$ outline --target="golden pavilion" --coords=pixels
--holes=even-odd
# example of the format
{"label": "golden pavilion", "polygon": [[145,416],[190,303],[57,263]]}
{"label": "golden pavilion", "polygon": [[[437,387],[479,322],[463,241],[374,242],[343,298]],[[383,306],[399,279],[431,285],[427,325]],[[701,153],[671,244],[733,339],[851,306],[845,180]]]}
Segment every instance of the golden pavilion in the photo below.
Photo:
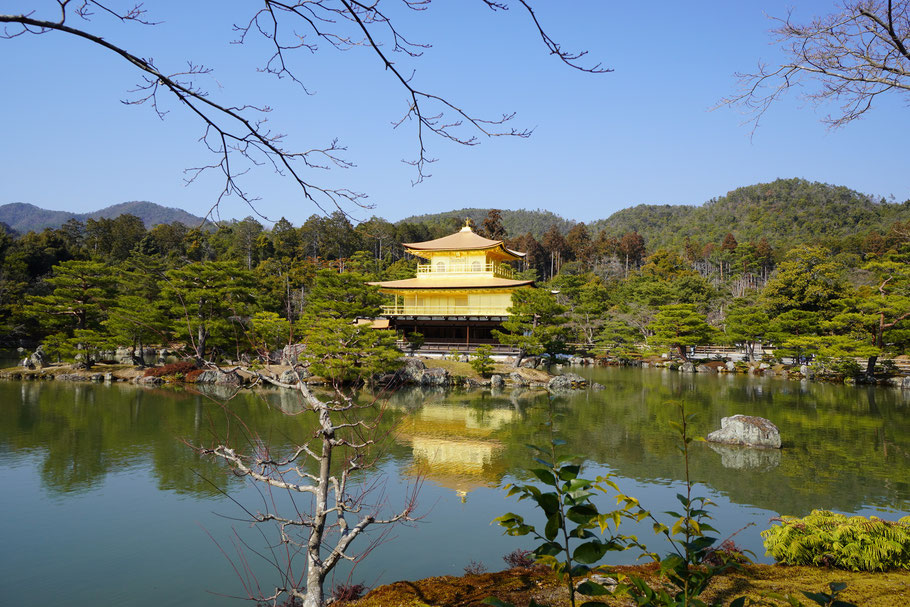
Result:
{"label": "golden pavilion", "polygon": [[467,225],[458,232],[438,239],[416,243],[402,243],[406,251],[427,261],[418,265],[416,278],[370,283],[380,287],[380,292],[393,296],[393,303],[383,307],[382,316],[389,319],[390,326],[403,333],[419,332],[424,336],[426,344],[472,345],[495,342],[491,330],[501,328],[501,323],[507,318],[513,291],[519,288],[533,288],[532,280],[515,280],[508,262],[522,259],[526,254],[508,249],[502,241],[481,237]]}

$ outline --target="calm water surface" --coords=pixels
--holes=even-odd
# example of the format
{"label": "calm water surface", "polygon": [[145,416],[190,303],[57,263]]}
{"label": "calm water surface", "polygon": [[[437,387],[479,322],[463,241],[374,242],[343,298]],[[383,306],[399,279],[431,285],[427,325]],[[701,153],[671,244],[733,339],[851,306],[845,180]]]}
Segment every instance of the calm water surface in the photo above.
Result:
{"label": "calm water surface", "polygon": [[[714,499],[716,525],[724,536],[743,528],[735,540],[763,558],[759,533],[776,514],[803,515],[815,507],[896,519],[910,513],[910,393],[893,390],[732,376],[686,375],[664,371],[608,368],[580,370],[607,388],[553,399],[541,394],[406,390],[392,396],[383,429],[394,428],[394,440],[379,454],[373,478],[384,476],[384,494],[375,498],[392,506],[403,503],[405,493],[419,475],[425,478],[419,495],[421,522],[398,529],[353,572],[353,580],[371,584],[460,572],[472,559],[494,570],[503,568],[502,555],[529,544],[502,535],[489,521],[509,510],[534,515],[526,506],[505,498],[501,485],[528,477],[529,453],[526,444],[547,442],[546,420],[553,414],[568,451],[586,457],[587,475],[614,472],[621,487],[657,513],[672,507],[684,474],[669,424],[678,414],[671,401],[683,401],[697,416],[694,433],[702,435],[718,427],[721,417],[738,413],[768,417],[780,427],[785,444],[781,451],[743,451],[698,443],[690,464],[700,492]],[[266,590],[276,582],[275,570],[255,556],[268,542],[242,521],[244,508],[260,509],[260,494],[186,446],[210,444],[222,435],[241,446],[255,432],[279,449],[295,437],[312,435],[312,424],[301,414],[293,393],[274,391],[241,394],[226,405],[197,392],[121,385],[0,382],[0,605],[32,603],[36,596],[63,598],[71,605],[230,605],[257,583]],[[649,529],[638,529],[639,536],[659,548]],[[632,562],[638,555],[624,552],[612,562]],[[346,581],[349,572],[342,570],[335,581]]]}

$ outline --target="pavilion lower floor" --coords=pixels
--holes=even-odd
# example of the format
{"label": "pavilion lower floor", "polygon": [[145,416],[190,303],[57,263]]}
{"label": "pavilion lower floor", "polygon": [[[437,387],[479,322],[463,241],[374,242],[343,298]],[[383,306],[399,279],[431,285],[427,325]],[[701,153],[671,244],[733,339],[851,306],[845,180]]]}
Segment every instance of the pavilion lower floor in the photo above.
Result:
{"label": "pavilion lower floor", "polygon": [[431,317],[417,316],[411,317],[393,316],[389,318],[390,326],[403,336],[416,332],[422,334],[424,338],[424,348],[430,349],[436,346],[443,347],[447,346],[456,348],[473,346],[485,344],[495,345],[499,344],[491,331],[496,330],[503,330],[502,323],[507,317]]}

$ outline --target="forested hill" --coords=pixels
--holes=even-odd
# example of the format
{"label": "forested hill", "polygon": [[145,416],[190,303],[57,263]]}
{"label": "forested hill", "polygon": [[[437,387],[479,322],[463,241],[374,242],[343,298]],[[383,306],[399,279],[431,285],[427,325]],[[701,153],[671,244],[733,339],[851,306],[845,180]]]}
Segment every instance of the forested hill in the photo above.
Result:
{"label": "forested hill", "polygon": [[[678,205],[640,205],[624,209],[587,225],[592,240],[603,229],[607,236],[616,237],[634,231],[642,235],[649,250],[680,245],[688,238],[698,242],[721,242],[727,233],[732,233],[738,242],[757,241],[764,237],[774,248],[787,248],[799,243],[837,241],[852,237],[861,237],[871,230],[886,232],[894,221],[910,221],[910,200],[900,203],[882,202],[848,188],[793,178],[742,187],[698,206]],[[126,202],[89,213],[77,213],[47,210],[25,203],[0,205],[0,224],[5,224],[21,234],[60,226],[72,217],[79,220],[106,218],[113,219],[122,214],[132,214],[142,219],[147,228],[177,221],[192,227],[200,224],[203,220],[182,210],[147,202]],[[502,222],[508,236],[517,237],[531,232],[538,240],[554,225],[565,235],[576,222],[545,210],[501,210]],[[432,234],[444,234],[457,230],[468,217],[480,227],[490,208],[466,208],[441,213],[410,216],[397,224],[425,224]]]}
{"label": "forested hill", "polygon": [[[772,246],[788,248],[797,243],[837,240],[865,234],[871,229],[885,231],[896,221],[910,221],[910,200],[902,203],[879,201],[848,188],[793,178],[742,187],[698,206],[680,205],[640,205],[620,210],[607,218],[594,221],[586,226],[592,239],[603,229],[608,236],[620,237],[627,232],[637,232],[643,236],[649,249],[681,245],[687,237],[698,242],[721,242],[727,233],[732,233],[739,242],[757,241],[765,237]],[[503,225],[510,236],[519,236],[530,232],[538,239],[555,223],[564,235],[575,223],[549,211],[502,210]],[[449,212],[408,217],[398,223],[419,223],[453,229],[470,217],[477,225],[481,224],[490,209],[469,208]]]}
{"label": "forested hill", "polygon": [[[529,232],[539,239],[549,229],[555,224],[562,233],[566,233],[576,222],[566,219],[549,211],[541,210],[521,210],[501,210],[502,223],[507,233],[511,236],[525,235]],[[447,231],[463,226],[466,219],[470,217],[479,227],[487,216],[490,208],[466,208],[458,210],[433,214],[417,215],[406,218],[397,223],[425,224],[431,227],[440,227]]]}
{"label": "forested hill", "polygon": [[720,242],[727,233],[732,233],[741,242],[765,238],[774,246],[789,246],[799,243],[840,239],[866,233],[871,229],[886,230],[893,222],[910,220],[910,200],[899,204],[878,201],[845,187],[812,182],[801,179],[780,179],[770,183],[757,184],[736,189],[701,206],[665,205],[640,205],[619,211],[606,219],[593,222],[588,230],[595,234],[603,228],[609,235],[618,236],[634,230],[644,237],[649,249],[680,244],[687,238],[704,242]]}
{"label": "forested hill", "polygon": [[113,219],[123,214],[132,214],[142,219],[146,227],[150,228],[158,224],[170,224],[177,221],[189,226],[195,226],[202,223],[203,219],[179,209],[164,206],[149,202],[136,201],[117,204],[89,213],[78,213],[49,210],[25,203],[13,203],[0,206],[0,221],[20,233],[31,231],[39,232],[46,228],[58,228],[70,219],[85,220],[102,218]]}

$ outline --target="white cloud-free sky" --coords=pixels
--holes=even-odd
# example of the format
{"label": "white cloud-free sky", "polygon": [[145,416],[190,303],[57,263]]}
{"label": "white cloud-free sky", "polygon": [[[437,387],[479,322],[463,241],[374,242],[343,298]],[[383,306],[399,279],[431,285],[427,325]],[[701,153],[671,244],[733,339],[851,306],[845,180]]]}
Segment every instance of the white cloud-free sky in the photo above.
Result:
{"label": "white cloud-free sky", "polygon": [[[418,86],[444,96],[483,118],[515,111],[514,126],[535,129],[530,139],[491,138],[472,148],[429,137],[430,179],[413,187],[414,169],[401,161],[413,157],[417,146],[413,124],[392,125],[406,110],[406,94],[368,49],[339,52],[322,43],[319,52],[297,51],[292,66],[312,95],[290,82],[257,71],[269,55],[260,41],[236,46],[232,26],[255,10],[238,2],[165,2],[146,5],[155,27],[115,23],[99,14],[92,23],[73,22],[153,60],[165,72],[179,71],[190,60],[215,70],[202,82],[220,102],[269,105],[271,128],[286,134],[289,148],[308,149],[338,138],[357,167],[307,175],[316,182],[368,193],[373,210],[346,209],[361,220],[375,214],[390,219],[469,206],[546,209],[575,220],[591,221],[637,203],[699,204],[734,188],[787,176],[846,186],[876,196],[910,199],[910,177],[905,152],[910,133],[910,109],[902,97],[881,97],[867,117],[840,130],[829,131],[819,119],[836,108],[814,108],[792,96],[771,109],[754,135],[736,109],[710,109],[737,87],[733,73],[779,57],[769,34],[769,15],[785,15],[789,5],[783,1],[621,3],[607,0],[539,2],[539,19],[554,38],[615,71],[597,76],[572,70],[549,55],[521,7],[495,14],[478,1],[434,2],[426,11],[414,13],[398,8],[401,30],[412,41],[432,44],[417,61],[398,58]],[[84,41],[55,32],[0,41],[0,113],[4,120],[0,153],[0,203],[26,202],[47,208],[83,212],[130,200],[146,200],[203,215],[219,194],[221,182],[214,174],[185,187],[183,169],[211,162],[198,140],[202,126],[174,102],[162,122],[149,107],[123,105],[140,76],[118,56]],[[291,183],[262,166],[245,176],[247,188],[260,197],[256,210],[273,220],[283,216],[298,225],[317,210]],[[796,20],[836,10],[834,2],[816,0],[799,3]],[[226,199],[219,210],[222,218],[248,216],[251,210],[238,200]],[[13,2],[0,11],[30,10]]]}

